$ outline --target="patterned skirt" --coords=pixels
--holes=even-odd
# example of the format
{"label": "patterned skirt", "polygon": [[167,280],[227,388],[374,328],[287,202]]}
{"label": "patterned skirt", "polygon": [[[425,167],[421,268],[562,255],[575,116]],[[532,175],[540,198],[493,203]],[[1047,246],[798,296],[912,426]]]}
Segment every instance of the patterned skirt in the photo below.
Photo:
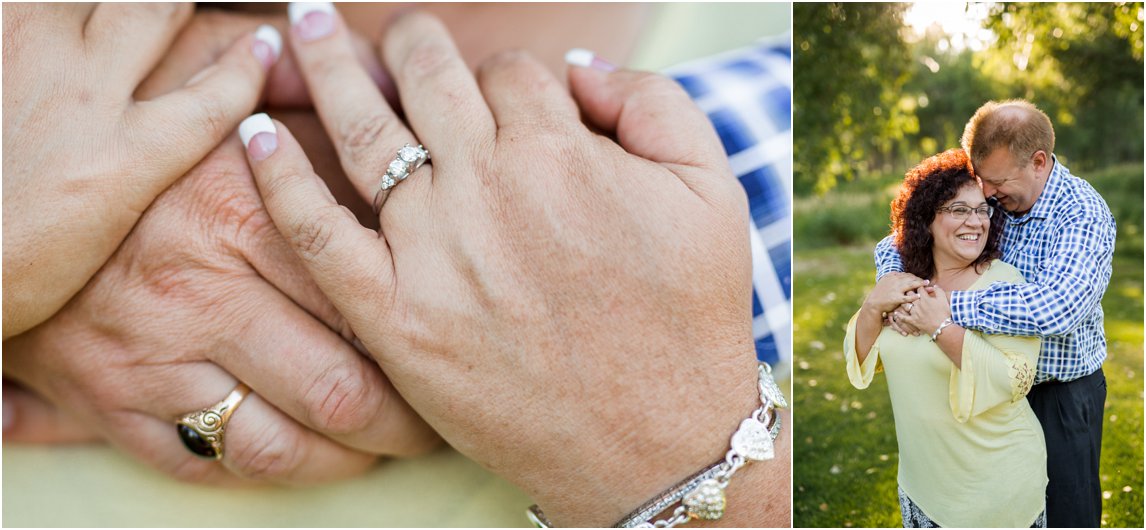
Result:
{"label": "patterned skirt", "polygon": [[[907,495],[901,488],[898,488],[899,501],[904,528],[942,528],[928,517]],[[1030,526],[1030,528],[1047,528],[1045,508]]]}

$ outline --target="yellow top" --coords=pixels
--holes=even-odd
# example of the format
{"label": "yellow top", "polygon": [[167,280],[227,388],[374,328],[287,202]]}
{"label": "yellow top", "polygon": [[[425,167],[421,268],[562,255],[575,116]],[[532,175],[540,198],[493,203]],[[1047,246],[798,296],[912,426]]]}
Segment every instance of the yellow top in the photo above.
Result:
{"label": "yellow top", "polygon": [[[1041,426],[1025,398],[1033,382],[1040,344],[1038,338],[986,335],[968,329],[965,335],[960,370],[927,335],[905,337],[885,327],[863,363],[859,363],[855,346],[856,316],[848,324],[844,347],[849,379],[857,389],[867,388],[877,372],[885,371],[893,412],[899,449],[898,484],[929,518],[944,527],[1028,527],[1044,508],[1047,481],[1045,444]],[[997,260],[969,289],[983,289],[993,282],[1026,283],[1015,267]]]}

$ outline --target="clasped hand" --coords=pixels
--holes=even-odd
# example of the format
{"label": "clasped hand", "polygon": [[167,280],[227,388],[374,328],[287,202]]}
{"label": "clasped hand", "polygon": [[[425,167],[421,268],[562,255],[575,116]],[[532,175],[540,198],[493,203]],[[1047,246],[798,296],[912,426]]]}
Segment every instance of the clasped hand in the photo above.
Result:
{"label": "clasped hand", "polygon": [[[575,67],[568,73],[572,94],[536,60],[521,52],[500,53],[471,74],[443,25],[417,12],[397,19],[380,47],[398,90],[406,120],[400,120],[356,58],[347,27],[336,12],[328,35],[289,35],[294,59],[347,176],[362,200],[371,201],[387,163],[404,143],[426,145],[434,159],[394,188],[379,216],[380,230],[366,228],[332,196],[283,122],[250,140],[247,156],[265,213],[234,162],[237,144],[225,141],[178,184],[159,197],[117,251],[115,236],[131,227],[139,215],[114,214],[115,227],[92,256],[114,255],[85,288],[96,268],[84,269],[60,292],[61,306],[80,286],[84,289],[49,323],[6,343],[5,370],[58,402],[72,403],[80,419],[130,451],[182,477],[227,480],[211,463],[191,460],[176,438],[171,418],[219,399],[237,379],[255,390],[231,420],[225,464],[241,476],[303,483],[348,474],[369,465],[375,453],[409,454],[435,445],[431,427],[457,449],[527,490],[559,524],[607,525],[669,485],[706,465],[726,450],[729,435],[758,402],[751,325],[751,278],[747,202],[708,120],[678,85],[658,75]],[[211,126],[192,146],[144,145],[191,165],[224,136],[216,101]],[[136,323],[154,318],[162,330],[126,327],[115,314],[125,306],[150,308]],[[83,341],[104,345],[116,355],[78,364],[72,350]],[[190,235],[171,232],[175,221],[199,216],[214,220]],[[171,182],[165,175],[134,199],[138,213]],[[273,333],[269,319],[293,322],[289,335]],[[699,399],[704,413],[682,412]],[[606,492],[594,484],[627,485]],[[266,262],[245,251],[258,246]],[[254,61],[248,73],[265,76]],[[180,171],[173,161],[162,175]]]}

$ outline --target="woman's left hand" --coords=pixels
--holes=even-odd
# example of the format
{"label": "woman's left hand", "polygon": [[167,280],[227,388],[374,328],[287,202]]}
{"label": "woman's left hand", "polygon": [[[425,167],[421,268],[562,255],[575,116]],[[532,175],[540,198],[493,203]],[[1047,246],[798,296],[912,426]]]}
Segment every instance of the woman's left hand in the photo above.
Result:
{"label": "woman's left hand", "polygon": [[[249,138],[248,155],[269,214],[405,399],[454,447],[527,490],[558,525],[604,526],[724,455],[732,432],[759,403],[751,325],[751,267],[747,202],[709,121],[677,83],[657,75],[575,68],[570,73],[574,98],[542,64],[522,53],[500,54],[471,75],[442,24],[416,12],[400,18],[387,33],[382,48],[412,130],[399,121],[353,58],[343,21],[312,13],[311,28],[292,30],[291,41],[323,123],[340,152],[344,168],[365,199],[373,196],[390,161],[404,143],[426,144],[434,159],[396,186],[381,210],[381,232],[364,228],[330,196],[281,122]],[[768,500],[788,493],[787,441],[777,440],[777,459],[745,472],[741,491],[752,492],[724,522],[748,527],[788,524],[787,510],[769,507]],[[581,122],[582,115],[621,143],[594,133]]]}
{"label": "woman's left hand", "polygon": [[897,321],[906,323],[911,325],[928,335],[932,333],[948,318],[952,315],[947,295],[941,287],[934,285],[917,289],[918,300],[901,305],[893,314]]}
{"label": "woman's left hand", "polygon": [[218,145],[256,105],[269,67],[277,59],[272,37],[247,32],[186,85],[152,99],[138,100],[137,90],[191,16],[193,7],[187,4],[28,4],[4,5],[3,186],[3,337],[12,337],[47,319],[75,295],[107,260],[156,197]]}

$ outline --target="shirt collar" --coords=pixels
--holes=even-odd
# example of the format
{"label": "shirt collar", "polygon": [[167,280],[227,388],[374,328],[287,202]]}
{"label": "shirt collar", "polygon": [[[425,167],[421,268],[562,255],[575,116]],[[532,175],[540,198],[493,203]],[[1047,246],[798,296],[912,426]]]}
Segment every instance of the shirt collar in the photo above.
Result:
{"label": "shirt collar", "polygon": [[1069,174],[1069,170],[1059,163],[1056,156],[1052,154],[1053,165],[1044,188],[1031,209],[1026,213],[1017,217],[1007,212],[1008,221],[1014,224],[1022,224],[1035,219],[1043,220],[1048,217],[1061,197],[1064,184],[1065,174]]}

